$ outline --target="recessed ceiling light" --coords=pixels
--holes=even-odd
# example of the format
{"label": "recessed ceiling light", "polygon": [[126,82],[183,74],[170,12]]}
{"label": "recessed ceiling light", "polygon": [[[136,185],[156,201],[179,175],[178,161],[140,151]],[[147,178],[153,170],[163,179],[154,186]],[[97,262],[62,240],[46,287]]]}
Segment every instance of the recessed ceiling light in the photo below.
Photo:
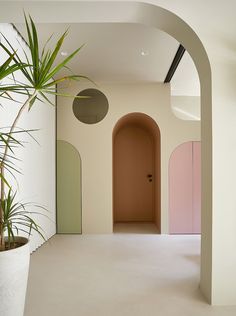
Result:
{"label": "recessed ceiling light", "polygon": [[141,51],[141,56],[148,56],[149,54],[149,52],[144,50]]}
{"label": "recessed ceiling light", "polygon": [[61,55],[63,56],[67,56],[68,54],[68,52],[66,51],[61,51]]}

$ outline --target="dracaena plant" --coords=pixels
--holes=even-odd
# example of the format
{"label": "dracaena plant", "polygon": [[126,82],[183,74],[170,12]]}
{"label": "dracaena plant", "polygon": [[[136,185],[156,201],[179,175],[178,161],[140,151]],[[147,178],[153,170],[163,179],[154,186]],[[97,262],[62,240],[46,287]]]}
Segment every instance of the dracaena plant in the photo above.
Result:
{"label": "dracaena plant", "polygon": [[[4,100],[5,98],[10,99],[14,102],[14,96],[18,94],[25,94],[25,101],[19,107],[19,109],[7,133],[0,133],[0,148],[2,147],[0,158],[0,174],[1,192],[0,197],[1,201],[0,206],[0,250],[5,250],[4,233],[6,229],[14,239],[14,231],[11,223],[13,223],[12,218],[6,226],[5,218],[6,210],[9,203],[15,199],[15,193],[13,194],[5,174],[5,170],[14,168],[14,163],[12,164],[10,152],[13,145],[19,144],[14,135],[18,122],[25,109],[29,110],[34,106],[37,99],[44,102],[51,103],[47,95],[51,95],[70,96],[66,94],[60,94],[55,91],[55,85],[67,80],[89,79],[85,76],[70,74],[66,76],[58,77],[58,73],[68,64],[70,60],[76,56],[82,47],[80,47],[73,52],[61,62],[57,63],[56,59],[61,49],[61,47],[69,31],[65,31],[59,39],[53,49],[47,48],[48,40],[42,50],[39,46],[37,29],[32,18],[25,15],[25,24],[27,32],[27,39],[28,47],[24,51],[24,58],[21,57],[8,40],[6,36],[2,34],[0,35],[6,40],[0,42],[0,48],[6,52],[9,57],[4,63],[0,65],[0,97]],[[17,81],[14,76],[15,72],[21,72],[21,75],[25,78],[24,83]],[[34,222],[27,223],[26,227],[37,230]],[[4,79],[10,76],[12,80],[10,84],[4,84]],[[20,210],[24,213],[26,211],[24,208]],[[24,227],[24,220],[22,224]]]}
{"label": "dracaena plant", "polygon": [[[5,162],[3,158],[4,156],[3,152],[6,151],[3,149],[7,147],[11,148],[11,142],[15,140],[13,136],[8,132],[6,132],[0,131],[0,180],[3,182],[7,183],[2,171],[2,168],[5,163],[5,168],[9,167],[7,159],[7,155],[6,154],[5,160]],[[13,60],[15,53],[12,53],[6,61],[1,65],[0,66],[0,82],[6,78],[7,77],[14,74],[15,71],[22,69],[22,65],[18,64],[16,64],[10,65]],[[0,95],[1,98],[11,98],[6,90],[1,90]]]}
{"label": "dracaena plant", "polygon": [[34,215],[43,215],[42,212],[32,211],[31,210],[32,207],[37,207],[41,209],[45,209],[43,207],[38,205],[34,205],[31,203],[23,203],[15,201],[16,196],[16,192],[13,192],[11,188],[10,188],[4,200],[1,201],[1,205],[3,212],[3,231],[6,232],[7,240],[5,243],[5,249],[8,250],[12,248],[16,247],[15,232],[18,234],[20,232],[26,233],[30,238],[32,231],[36,232],[45,240],[44,234],[43,230],[40,225],[37,224],[33,218]]}

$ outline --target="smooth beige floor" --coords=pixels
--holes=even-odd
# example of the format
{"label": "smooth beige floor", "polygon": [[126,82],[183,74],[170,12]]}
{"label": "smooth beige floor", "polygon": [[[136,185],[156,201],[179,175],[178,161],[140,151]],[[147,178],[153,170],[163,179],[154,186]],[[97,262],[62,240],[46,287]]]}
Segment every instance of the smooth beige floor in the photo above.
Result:
{"label": "smooth beige floor", "polygon": [[236,316],[236,307],[213,307],[207,304],[199,291],[200,237],[195,235],[176,236],[136,233],[138,234],[118,233],[110,235],[56,235],[32,255],[26,304],[25,316],[172,316],[176,315],[185,316]]}

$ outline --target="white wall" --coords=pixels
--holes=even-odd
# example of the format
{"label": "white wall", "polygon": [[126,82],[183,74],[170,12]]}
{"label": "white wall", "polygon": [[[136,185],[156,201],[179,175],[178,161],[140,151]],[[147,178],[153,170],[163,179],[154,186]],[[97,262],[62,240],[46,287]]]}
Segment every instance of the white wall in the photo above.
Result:
{"label": "white wall", "polygon": [[[39,129],[39,131],[31,132],[39,144],[29,137],[22,134],[19,139],[26,141],[24,148],[20,148],[16,150],[16,157],[22,161],[16,163],[23,174],[16,174],[18,185],[15,185],[15,180],[11,179],[14,189],[18,189],[17,196],[18,200],[24,202],[31,202],[35,204],[41,205],[47,208],[49,212],[43,211],[33,206],[28,210],[43,212],[49,217],[49,219],[44,216],[34,215],[35,221],[44,229],[46,240],[55,234],[55,108],[51,105],[36,101],[30,112],[26,110],[16,126],[27,130],[32,129]],[[0,127],[6,127],[11,125],[21,104],[12,101],[1,99],[1,103],[4,107],[0,107]],[[0,24],[0,32],[2,32],[21,56],[23,59],[22,47],[27,50],[27,46],[17,34],[11,24]],[[31,251],[33,251],[43,243],[43,239],[34,232],[31,238]],[[15,78],[20,81],[26,82],[21,73],[18,73]],[[1,62],[8,56],[1,50]],[[22,102],[25,100],[25,96],[16,96],[17,100]],[[51,101],[54,102],[54,98],[50,97]]]}
{"label": "white wall", "polygon": [[[214,124],[213,151],[214,155],[213,168],[214,179],[213,194],[214,207],[213,228],[213,252],[212,265],[213,287],[212,295],[214,304],[236,304],[236,253],[235,249],[236,241],[236,231],[235,227],[236,219],[236,200],[235,187],[236,170],[235,166],[236,156],[236,82],[235,78],[236,68],[236,54],[232,59],[225,58],[225,60],[220,62],[216,60],[212,70],[215,77],[213,81],[213,89],[214,93],[213,100],[213,116]],[[220,55],[228,55],[227,50],[223,46],[219,51]],[[219,48],[223,44],[219,42]]]}
{"label": "white wall", "polygon": [[201,113],[200,109],[201,107],[201,103],[200,96],[171,96],[171,107],[173,112],[176,116],[177,117],[183,120],[200,120],[201,118]]}
{"label": "white wall", "polygon": [[[200,139],[200,122],[188,121],[184,121],[176,118],[171,109],[170,100],[170,86],[167,84],[150,84],[126,83],[122,84],[108,83],[99,83],[98,88],[107,96],[109,103],[109,110],[107,116],[99,123],[90,125],[84,124],[77,120],[73,113],[72,106],[73,100],[62,98],[58,98],[58,105],[57,112],[58,122],[57,137],[58,139],[67,141],[77,148],[81,156],[82,164],[82,229],[83,233],[111,233],[113,229],[112,210],[112,131],[117,121],[126,114],[134,112],[141,112],[147,114],[155,120],[160,128],[161,138],[161,221],[162,233],[168,233],[168,168],[169,158],[173,150],[180,144],[186,141]],[[75,96],[80,91],[86,88],[91,87],[96,88],[90,84],[84,85],[75,83],[62,90]]]}

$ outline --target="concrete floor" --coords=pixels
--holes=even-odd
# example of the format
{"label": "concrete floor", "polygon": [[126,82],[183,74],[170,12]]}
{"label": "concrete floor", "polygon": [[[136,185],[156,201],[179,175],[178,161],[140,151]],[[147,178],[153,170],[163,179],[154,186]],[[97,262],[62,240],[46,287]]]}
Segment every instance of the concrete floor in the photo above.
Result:
{"label": "concrete floor", "polygon": [[[200,237],[195,235],[175,236],[137,233],[133,234],[117,232],[110,235],[56,235],[31,256],[31,264],[26,305],[25,316],[157,316],[172,316],[176,315],[187,316],[236,316],[236,307],[212,307],[206,303],[199,290]],[[119,226],[118,231],[128,231]]]}

